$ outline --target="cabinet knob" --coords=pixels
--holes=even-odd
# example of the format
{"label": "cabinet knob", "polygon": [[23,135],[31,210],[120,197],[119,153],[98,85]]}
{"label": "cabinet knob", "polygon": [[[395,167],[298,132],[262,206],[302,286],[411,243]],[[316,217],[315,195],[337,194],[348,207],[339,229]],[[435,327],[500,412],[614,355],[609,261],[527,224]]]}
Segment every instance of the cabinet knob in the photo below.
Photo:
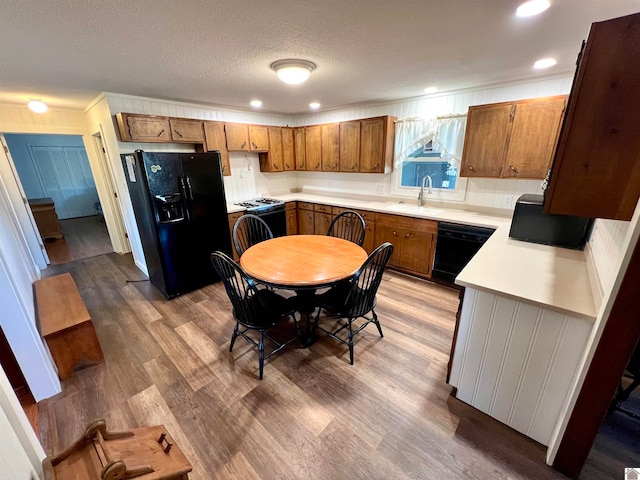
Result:
{"label": "cabinet knob", "polygon": [[379,162],[377,165],[376,163],[373,167],[374,170],[378,169],[379,165]]}
{"label": "cabinet knob", "polygon": [[175,133],[181,137],[182,138],[183,136],[178,130],[174,129],[174,133]]}
{"label": "cabinet knob", "polygon": [[392,230],[393,235],[397,237],[398,236],[395,230]]}
{"label": "cabinet knob", "polygon": [[163,129],[161,129],[157,135],[157,137],[158,137],[162,136],[165,130]]}
{"label": "cabinet knob", "polygon": [[320,168],[320,162],[317,163],[315,168],[318,169]]}
{"label": "cabinet knob", "polygon": [[332,167],[334,169],[336,169],[337,165],[337,163],[334,163]]}
{"label": "cabinet knob", "polygon": [[513,165],[509,165],[509,167],[514,173],[518,173],[518,171]]}
{"label": "cabinet knob", "polygon": [[405,239],[409,238],[412,234],[411,232],[409,233],[407,233],[404,237]]}
{"label": "cabinet knob", "polygon": [[244,141],[241,146],[240,148],[245,148],[247,144],[246,141]]}
{"label": "cabinet knob", "polygon": [[290,167],[291,166],[287,163],[285,163],[285,167],[289,169]]}
{"label": "cabinet knob", "polygon": [[469,170],[474,171],[475,171],[474,167],[471,165],[469,165],[467,166]]}

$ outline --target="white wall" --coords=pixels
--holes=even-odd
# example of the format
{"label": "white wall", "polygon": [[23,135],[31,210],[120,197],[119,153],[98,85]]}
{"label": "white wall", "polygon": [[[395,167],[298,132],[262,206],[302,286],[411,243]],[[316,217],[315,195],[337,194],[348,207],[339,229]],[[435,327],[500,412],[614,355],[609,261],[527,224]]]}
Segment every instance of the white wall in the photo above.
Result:
{"label": "white wall", "polygon": [[0,367],[0,479],[27,480],[42,478],[42,460],[45,454],[14,393],[4,371]]}

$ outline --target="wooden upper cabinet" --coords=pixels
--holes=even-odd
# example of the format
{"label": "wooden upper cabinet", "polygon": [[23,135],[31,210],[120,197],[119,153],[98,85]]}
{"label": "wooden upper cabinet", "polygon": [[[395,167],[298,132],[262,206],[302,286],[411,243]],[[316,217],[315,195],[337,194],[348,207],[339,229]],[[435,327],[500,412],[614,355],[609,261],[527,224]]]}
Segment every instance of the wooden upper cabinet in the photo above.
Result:
{"label": "wooden upper cabinet", "polygon": [[513,107],[512,101],[504,103],[469,107],[467,118],[467,123],[461,165],[460,176],[479,177],[499,177],[501,173],[506,150]]}
{"label": "wooden upper cabinet", "polygon": [[545,211],[549,213],[621,220],[631,220],[640,194],[640,136],[638,132],[638,113],[640,109],[640,91],[638,84],[640,73],[640,13],[614,19],[593,23],[585,46],[580,58],[552,166],[549,187],[545,194]]}
{"label": "wooden upper cabinet", "polygon": [[503,177],[509,177],[541,179],[546,177],[556,145],[561,122],[566,102],[566,97],[562,96],[538,101],[516,103],[508,146],[503,171]]}
{"label": "wooden upper cabinet", "polygon": [[204,143],[203,121],[187,119],[169,118],[170,124],[172,141],[180,143]]}
{"label": "wooden upper cabinet", "polygon": [[295,156],[295,166],[296,170],[302,171],[306,170],[306,152],[305,131],[305,127],[295,127],[294,130]]}
{"label": "wooden upper cabinet", "polygon": [[322,171],[336,172],[340,170],[340,123],[332,123],[330,124],[321,124],[321,147]]}
{"label": "wooden upper cabinet", "polygon": [[461,176],[472,177],[517,178],[528,178],[541,179],[546,176],[557,139],[567,96],[556,96],[469,107],[462,159]]}
{"label": "wooden upper cabinet", "polygon": [[361,125],[359,120],[354,121],[344,122],[340,122],[340,131],[339,135],[340,141],[340,172],[359,172],[360,154],[360,133]]}
{"label": "wooden upper cabinet", "polygon": [[386,173],[391,171],[393,156],[393,150],[395,130],[395,117],[386,116],[361,120],[360,149],[360,172],[367,173]]}
{"label": "wooden upper cabinet", "polygon": [[142,142],[167,143],[171,142],[171,131],[169,117],[121,113],[117,113],[116,118],[120,135],[121,141],[126,142]]}
{"label": "wooden upper cabinet", "polygon": [[269,151],[269,127],[256,125],[249,125],[248,129],[249,131],[250,151],[263,152]]}
{"label": "wooden upper cabinet", "polygon": [[322,156],[321,152],[322,144],[322,129],[321,125],[304,127],[305,145],[305,162],[306,166],[304,169],[308,171],[320,171],[322,166]]}
{"label": "wooden upper cabinet", "polygon": [[266,152],[259,153],[260,167],[260,171],[267,172],[283,172],[283,159],[282,136],[282,127],[268,127],[267,129],[269,150]]}
{"label": "wooden upper cabinet", "polygon": [[289,127],[282,127],[282,147],[283,169],[285,171],[292,171],[296,169],[295,158],[294,133],[294,129]]}
{"label": "wooden upper cabinet", "polygon": [[249,136],[249,130],[248,125],[242,124],[226,123],[225,126],[226,142],[228,151],[250,151]]}
{"label": "wooden upper cabinet", "polygon": [[219,151],[221,156],[222,172],[224,176],[232,175],[231,174],[229,155],[226,144],[226,139],[224,127],[224,122],[204,121],[204,125],[205,145],[206,151]]}

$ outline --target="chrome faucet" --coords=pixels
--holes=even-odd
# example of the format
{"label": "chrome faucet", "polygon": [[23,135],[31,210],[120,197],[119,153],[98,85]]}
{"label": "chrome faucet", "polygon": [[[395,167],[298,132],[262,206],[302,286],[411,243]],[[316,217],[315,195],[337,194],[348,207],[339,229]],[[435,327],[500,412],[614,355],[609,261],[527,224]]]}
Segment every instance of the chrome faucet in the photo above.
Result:
{"label": "chrome faucet", "polygon": [[424,192],[425,180],[428,180],[427,194],[432,194],[432,180],[430,176],[426,175],[422,178],[421,182],[421,186],[420,191],[418,197],[418,206],[422,206],[424,202]]}

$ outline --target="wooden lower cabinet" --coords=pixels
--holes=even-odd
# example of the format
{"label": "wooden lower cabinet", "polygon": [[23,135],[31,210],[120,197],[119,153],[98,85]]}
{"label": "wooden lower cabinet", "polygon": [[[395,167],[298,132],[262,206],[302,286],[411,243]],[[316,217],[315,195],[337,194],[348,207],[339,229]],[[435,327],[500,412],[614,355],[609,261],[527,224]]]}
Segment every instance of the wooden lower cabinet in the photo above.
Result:
{"label": "wooden lower cabinet", "polygon": [[394,251],[389,263],[390,266],[421,277],[430,278],[432,269],[437,231],[437,221],[418,219],[394,215],[375,214],[375,225],[374,242],[376,246],[388,241],[394,245]]}
{"label": "wooden lower cabinet", "polygon": [[301,235],[314,235],[314,212],[312,203],[304,202],[298,202],[297,216],[298,220],[298,233]]}
{"label": "wooden lower cabinet", "polygon": [[233,228],[236,222],[240,217],[244,215],[244,212],[237,212],[228,214],[229,227],[229,231],[231,242],[232,254],[235,261],[239,261],[239,257],[237,254],[234,246],[233,237]]}
{"label": "wooden lower cabinet", "polygon": [[298,230],[297,211],[296,202],[287,202],[285,205],[286,211],[286,215],[287,235],[294,235],[298,234]]}
{"label": "wooden lower cabinet", "polygon": [[329,226],[333,218],[331,206],[315,204],[314,209],[314,233],[318,235],[326,235],[328,231]]}
{"label": "wooden lower cabinet", "polygon": [[362,246],[369,255],[378,246],[375,242],[374,234],[375,230],[375,214],[372,212],[356,209],[352,209],[340,207],[333,207],[333,216],[335,216],[346,211],[354,211],[361,215],[365,221],[365,238]]}

